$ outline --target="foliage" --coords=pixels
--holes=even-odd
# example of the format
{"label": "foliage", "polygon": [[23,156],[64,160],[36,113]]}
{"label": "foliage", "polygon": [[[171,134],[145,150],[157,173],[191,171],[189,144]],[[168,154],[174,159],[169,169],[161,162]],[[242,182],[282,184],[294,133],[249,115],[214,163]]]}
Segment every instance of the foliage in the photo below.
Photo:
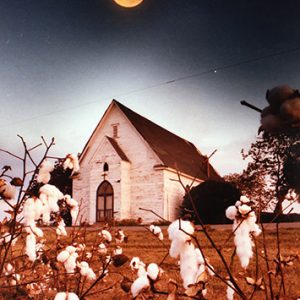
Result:
{"label": "foliage", "polygon": [[[225,209],[229,206],[234,204],[239,198],[241,194],[239,190],[230,183],[217,181],[209,180],[198,185],[190,190],[190,195],[194,202],[197,210],[201,219],[205,224],[209,224],[226,223],[226,219],[224,213]],[[189,195],[185,195],[182,203],[183,211],[182,213],[185,214],[186,210],[191,211],[193,210]]]}
{"label": "foliage", "polygon": [[256,142],[251,145],[249,151],[243,153],[244,159],[250,159],[250,160],[244,173],[247,178],[261,178],[266,182],[264,194],[269,196],[265,199],[263,199],[263,207],[275,200],[275,207],[274,211],[280,213],[282,210],[282,203],[288,191],[292,187],[289,182],[284,171],[284,166],[288,160],[290,153],[291,147],[300,141],[300,134],[288,135],[282,132],[274,134],[266,133],[261,133],[257,138]]}
{"label": "foliage", "polygon": [[241,193],[257,203],[261,205],[261,210],[266,209],[267,200],[269,195],[268,186],[266,185],[265,178],[262,174],[258,173],[247,174],[244,170],[241,174],[235,173],[224,176],[225,181],[228,182],[237,188]]}

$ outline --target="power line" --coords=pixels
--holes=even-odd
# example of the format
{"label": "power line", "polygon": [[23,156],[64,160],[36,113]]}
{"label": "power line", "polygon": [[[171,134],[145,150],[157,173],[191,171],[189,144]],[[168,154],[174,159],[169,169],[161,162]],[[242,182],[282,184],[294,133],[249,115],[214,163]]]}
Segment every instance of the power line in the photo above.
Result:
{"label": "power line", "polygon": [[[116,95],[110,96],[111,99],[132,94],[155,88],[174,83],[181,81],[188,80],[192,78],[198,77],[219,71],[237,67],[243,65],[263,60],[270,58],[288,54],[300,51],[300,47],[296,47],[291,49],[285,50],[279,52],[266,55],[246,60],[243,60],[238,62],[209,69],[208,70],[199,72],[176,78],[141,88],[122,93]],[[13,123],[0,125],[0,128],[2,128],[22,123],[26,122],[43,117],[78,108],[96,103],[98,103],[98,100],[94,101],[91,101],[63,109],[58,110],[36,116],[18,121]]]}

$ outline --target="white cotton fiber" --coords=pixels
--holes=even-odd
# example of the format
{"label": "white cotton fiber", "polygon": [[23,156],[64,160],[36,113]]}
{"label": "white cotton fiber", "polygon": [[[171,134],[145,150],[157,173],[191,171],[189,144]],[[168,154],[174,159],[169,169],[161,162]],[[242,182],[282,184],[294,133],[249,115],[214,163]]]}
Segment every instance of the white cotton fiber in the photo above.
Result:
{"label": "white cotton fiber", "polygon": [[67,250],[64,250],[60,252],[57,256],[57,261],[64,263],[68,258],[69,258],[70,254]]}
{"label": "white cotton fiber", "polygon": [[196,255],[195,248],[193,244],[186,243],[180,254],[180,274],[183,281],[183,284],[184,288],[187,288],[189,284],[193,284],[196,280],[196,276],[198,269],[197,257]]}
{"label": "white cotton fiber", "polygon": [[231,281],[227,281],[228,284],[227,289],[226,296],[227,294],[227,300],[233,300],[234,298],[234,294],[235,292],[232,287],[234,286],[232,285]]}
{"label": "white cotton fiber", "polygon": [[149,288],[150,284],[149,280],[146,274],[145,275],[138,277],[133,283],[131,287],[131,292],[134,299],[143,289]]}
{"label": "white cotton fiber", "polygon": [[25,253],[28,257],[30,261],[35,261],[36,259],[36,239],[34,234],[28,234],[26,238],[26,242]]}
{"label": "white cotton fiber", "polygon": [[75,271],[76,266],[76,262],[78,255],[77,253],[72,253],[69,257],[64,263],[64,266],[68,274],[69,273],[74,273]]}
{"label": "white cotton fiber", "polygon": [[195,251],[198,265],[204,264],[205,263],[204,258],[199,248],[195,248]]}
{"label": "white cotton fiber", "polygon": [[253,255],[252,246],[252,241],[250,235],[250,229],[247,223],[246,222],[242,222],[237,228],[235,232],[234,242],[236,246],[236,253],[240,259],[241,265],[243,268],[247,268],[249,264],[249,262]]}
{"label": "white cotton fiber", "polygon": [[73,293],[68,293],[67,295],[67,299],[65,300],[79,300],[79,296],[78,298],[77,294]]}
{"label": "white cotton fiber", "polygon": [[179,257],[183,247],[184,247],[184,243],[181,241],[179,241],[175,239],[175,240],[172,241],[170,246],[169,253],[172,258],[177,258]]}
{"label": "white cotton fiber", "polygon": [[191,239],[192,238],[188,235],[192,235],[194,232],[194,228],[193,224],[189,221],[182,220],[178,219],[169,225],[168,229],[169,239],[172,240],[176,239],[176,240],[180,241],[185,242]]}
{"label": "white cotton fiber", "polygon": [[234,220],[237,214],[238,210],[237,210],[236,206],[230,206],[226,209],[225,213],[226,217],[231,220]]}
{"label": "white cotton fiber", "polygon": [[110,232],[106,230],[103,230],[98,234],[103,237],[105,241],[110,242],[112,241],[112,236]]}
{"label": "white cotton fiber", "polygon": [[250,212],[252,208],[246,204],[243,204],[238,207],[238,212],[239,210],[240,214],[244,215]]}
{"label": "white cotton fiber", "polygon": [[154,281],[156,281],[159,275],[160,271],[160,270],[157,264],[155,263],[150,263],[147,267],[147,273],[150,278]]}

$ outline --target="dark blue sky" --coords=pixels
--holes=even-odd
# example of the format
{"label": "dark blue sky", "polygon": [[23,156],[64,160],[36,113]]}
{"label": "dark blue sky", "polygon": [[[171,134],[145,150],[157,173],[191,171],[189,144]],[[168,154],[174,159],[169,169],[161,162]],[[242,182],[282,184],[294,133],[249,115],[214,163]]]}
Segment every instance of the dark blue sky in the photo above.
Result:
{"label": "dark blue sky", "polygon": [[[217,148],[216,167],[223,173],[240,170],[241,164],[239,155],[241,147],[247,147],[254,138],[259,122],[259,115],[240,105],[240,100],[245,99],[260,107],[267,105],[264,98],[266,90],[277,85],[288,84],[295,88],[300,87],[300,1],[295,0],[279,1],[257,0],[248,1],[200,0],[145,0],[140,6],[130,10],[119,7],[111,0],[35,0],[1,0],[0,5],[0,58],[1,148],[14,148],[17,141],[16,134],[21,134],[29,141],[35,143],[41,135],[58,138],[57,149],[59,153],[80,152],[82,148],[110,101],[114,98],[143,115],[195,143],[203,152],[208,154]],[[179,78],[187,78],[166,84],[164,83]]]}

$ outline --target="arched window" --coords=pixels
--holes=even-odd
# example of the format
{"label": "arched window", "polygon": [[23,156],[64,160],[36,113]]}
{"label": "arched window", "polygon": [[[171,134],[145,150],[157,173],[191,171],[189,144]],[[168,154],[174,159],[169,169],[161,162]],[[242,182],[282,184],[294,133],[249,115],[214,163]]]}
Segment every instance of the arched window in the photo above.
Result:
{"label": "arched window", "polygon": [[103,168],[103,172],[108,172],[109,171],[109,167],[107,163],[108,162],[105,162]]}
{"label": "arched window", "polygon": [[112,185],[107,181],[105,179],[99,186],[97,191],[96,212],[96,222],[106,221],[112,219],[113,219],[114,199],[114,194]]}

